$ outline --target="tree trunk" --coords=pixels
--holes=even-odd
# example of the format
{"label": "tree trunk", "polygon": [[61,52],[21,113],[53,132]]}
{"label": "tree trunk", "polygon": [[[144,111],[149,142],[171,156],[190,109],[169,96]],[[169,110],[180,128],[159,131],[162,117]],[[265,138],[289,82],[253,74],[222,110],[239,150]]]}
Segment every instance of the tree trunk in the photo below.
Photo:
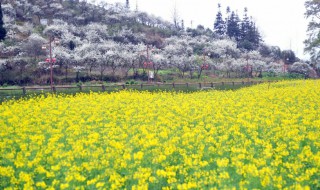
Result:
{"label": "tree trunk", "polygon": [[92,70],[93,66],[90,66],[89,73],[90,78],[92,75]]}
{"label": "tree trunk", "polygon": [[112,67],[112,75],[114,78],[115,74],[116,67]]}
{"label": "tree trunk", "polygon": [[19,84],[21,84],[22,80],[23,68],[21,66],[20,69],[19,74],[20,80]]}
{"label": "tree trunk", "polygon": [[104,71],[100,70],[100,80],[103,81],[103,72]]}
{"label": "tree trunk", "polygon": [[65,80],[67,84],[68,76],[68,66],[66,66],[65,69]]}
{"label": "tree trunk", "polygon": [[105,69],[106,71],[106,65],[105,67],[101,66],[100,69],[100,80],[103,81],[104,73]]}
{"label": "tree trunk", "polygon": [[126,70],[125,73],[125,78],[128,78],[129,72],[132,68],[133,70],[133,67],[128,67],[130,68]]}
{"label": "tree trunk", "polygon": [[79,73],[81,72],[77,71],[76,74],[76,82],[79,82]]}
{"label": "tree trunk", "polygon": [[203,69],[201,67],[198,73],[198,79],[200,79]]}
{"label": "tree trunk", "polygon": [[190,69],[189,71],[190,79],[193,79],[193,71]]}

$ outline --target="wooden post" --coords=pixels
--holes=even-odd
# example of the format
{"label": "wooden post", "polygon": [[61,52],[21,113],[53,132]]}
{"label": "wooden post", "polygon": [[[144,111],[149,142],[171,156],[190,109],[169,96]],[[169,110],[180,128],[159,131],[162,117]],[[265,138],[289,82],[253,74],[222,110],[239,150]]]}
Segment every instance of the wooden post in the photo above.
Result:
{"label": "wooden post", "polygon": [[212,81],[211,84],[211,88],[215,87],[214,86]]}
{"label": "wooden post", "polygon": [[232,85],[235,86],[235,82],[232,82]]}
{"label": "wooden post", "polygon": [[54,86],[52,86],[52,89],[53,93],[56,93],[56,87]]}
{"label": "wooden post", "polygon": [[27,88],[23,87],[22,88],[23,95],[26,95],[26,89]]}
{"label": "wooden post", "polygon": [[106,89],[105,85],[102,85],[102,90],[104,93]]}
{"label": "wooden post", "polygon": [[143,89],[143,85],[142,82],[140,86],[141,88],[142,89]]}
{"label": "wooden post", "polygon": [[199,88],[201,89],[202,88],[202,84],[200,82],[199,84]]}
{"label": "wooden post", "polygon": [[124,89],[126,89],[125,84],[123,84],[122,87]]}
{"label": "wooden post", "polygon": [[224,82],[222,82],[222,86],[224,86]]}
{"label": "wooden post", "polygon": [[172,83],[173,88],[175,88],[175,83]]}
{"label": "wooden post", "polygon": [[82,85],[79,85],[79,90],[82,91]]}
{"label": "wooden post", "polygon": [[186,87],[189,88],[189,83],[186,83]]}
{"label": "wooden post", "polygon": [[53,67],[52,52],[52,42],[54,39],[51,35],[49,43],[49,47],[50,63],[50,80],[51,90],[53,90]]}

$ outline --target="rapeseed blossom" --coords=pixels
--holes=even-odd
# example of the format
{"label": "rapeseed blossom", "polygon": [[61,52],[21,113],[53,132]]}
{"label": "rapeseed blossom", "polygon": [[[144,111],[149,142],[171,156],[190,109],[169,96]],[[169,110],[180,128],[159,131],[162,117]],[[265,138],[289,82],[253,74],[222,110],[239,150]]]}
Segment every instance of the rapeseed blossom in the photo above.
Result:
{"label": "rapeseed blossom", "polygon": [[280,82],[269,85],[263,84],[234,91],[206,91],[190,93],[160,92],[153,93],[149,92],[124,91],[111,93],[96,93],[71,95],[50,95],[5,102],[0,105],[0,189],[320,189],[320,81],[311,81],[300,81]]}

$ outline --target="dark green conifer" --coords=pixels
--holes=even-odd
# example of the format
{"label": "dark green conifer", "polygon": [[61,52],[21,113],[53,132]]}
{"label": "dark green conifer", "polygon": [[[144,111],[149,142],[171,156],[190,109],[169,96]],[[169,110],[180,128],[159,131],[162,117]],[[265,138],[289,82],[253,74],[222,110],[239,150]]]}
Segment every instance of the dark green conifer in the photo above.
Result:
{"label": "dark green conifer", "polygon": [[214,32],[219,35],[222,36],[224,36],[226,33],[226,24],[222,16],[221,9],[220,10],[221,6],[222,5],[218,4],[218,12],[216,16],[216,19],[214,23]]}
{"label": "dark green conifer", "polygon": [[1,3],[0,4],[0,41],[3,41],[5,38],[7,33],[5,28],[2,26],[4,25],[3,21],[3,17]]}

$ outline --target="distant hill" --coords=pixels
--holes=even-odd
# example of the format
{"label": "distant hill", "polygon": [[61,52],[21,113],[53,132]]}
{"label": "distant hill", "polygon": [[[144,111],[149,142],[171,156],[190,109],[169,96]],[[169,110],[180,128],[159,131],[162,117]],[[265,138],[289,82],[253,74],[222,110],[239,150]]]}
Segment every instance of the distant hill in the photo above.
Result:
{"label": "distant hill", "polygon": [[[124,29],[131,30],[133,33],[144,34],[148,37],[143,41],[146,43],[155,43],[155,45],[159,45],[160,38],[163,38],[178,34],[180,29],[174,27],[174,25],[167,21],[162,20],[160,17],[151,16],[144,12],[131,11],[119,4],[105,4],[95,5],[85,2],[87,1],[69,0],[4,0],[3,7],[4,14],[10,16],[16,24],[20,25],[29,24],[40,28],[45,24],[53,24],[55,20],[60,20],[68,24],[71,24],[77,26],[82,26],[94,23],[97,23],[108,26],[108,31],[110,34],[114,34]],[[16,28],[14,31],[21,37],[26,36],[24,32]],[[132,43],[137,43],[133,39]]]}

